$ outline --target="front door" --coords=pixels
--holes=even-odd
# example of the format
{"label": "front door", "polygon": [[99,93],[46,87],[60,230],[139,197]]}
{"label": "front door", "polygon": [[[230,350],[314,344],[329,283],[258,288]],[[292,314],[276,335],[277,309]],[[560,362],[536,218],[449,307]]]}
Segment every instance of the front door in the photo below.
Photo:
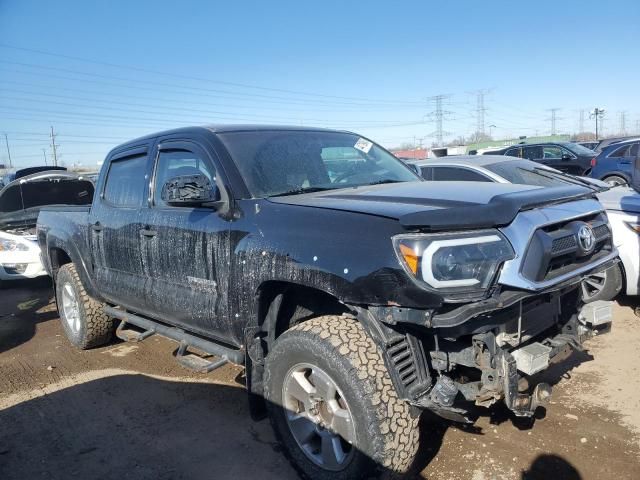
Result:
{"label": "front door", "polygon": [[143,209],[140,216],[144,231],[141,237],[144,269],[147,276],[145,297],[150,314],[167,322],[216,338],[229,341],[228,312],[227,298],[230,261],[229,222],[223,219],[211,208],[167,205],[162,198],[162,188],[166,181],[178,176],[204,174],[216,185],[217,176],[214,160],[206,151],[192,141],[160,141],[156,154],[155,166],[148,208]]}
{"label": "front door", "polygon": [[89,218],[89,228],[95,280],[99,291],[110,301],[135,311],[144,309],[143,292],[144,276],[139,238],[140,225],[139,220],[140,210],[146,197],[148,179],[147,172],[148,157],[146,148],[140,148],[107,160],[108,164],[105,181],[98,186],[100,190]]}

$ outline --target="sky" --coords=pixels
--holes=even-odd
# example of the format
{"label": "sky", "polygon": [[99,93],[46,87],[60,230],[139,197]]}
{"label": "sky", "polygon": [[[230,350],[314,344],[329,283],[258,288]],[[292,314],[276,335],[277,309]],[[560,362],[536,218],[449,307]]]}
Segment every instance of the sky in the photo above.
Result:
{"label": "sky", "polygon": [[406,143],[430,145],[436,140],[435,96],[443,95],[443,127],[445,140],[472,134],[478,128],[477,91],[484,91],[484,129],[496,138],[550,134],[550,109],[556,108],[556,130],[560,133],[576,133],[583,109],[585,129],[594,130],[587,113],[595,107],[605,108],[605,133],[618,133],[623,111],[627,133],[640,133],[640,4],[637,0],[585,1],[453,1],[320,1],[233,2],[199,1],[62,1],[0,0],[0,163],[7,163],[5,133],[15,167],[52,162],[50,131],[53,126],[61,162],[67,165],[95,166],[116,144],[141,135],[180,126],[219,123],[260,123],[322,126],[356,131],[390,148]]}

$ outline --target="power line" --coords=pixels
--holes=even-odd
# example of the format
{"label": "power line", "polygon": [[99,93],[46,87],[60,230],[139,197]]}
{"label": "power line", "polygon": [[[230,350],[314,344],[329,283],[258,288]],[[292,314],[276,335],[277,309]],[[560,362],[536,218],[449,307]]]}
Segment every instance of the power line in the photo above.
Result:
{"label": "power line", "polygon": [[[354,97],[330,95],[317,93],[278,88],[224,81],[208,78],[185,75],[172,72],[160,71],[134,66],[117,64],[61,54],[36,49],[32,49],[5,44],[0,44],[0,47],[10,49],[25,51],[60,58],[65,58],[82,62],[95,64],[132,71],[138,71],[155,75],[162,75],[175,78],[179,78],[231,86],[235,87],[277,92],[303,96],[308,96],[324,98],[331,98],[348,100],[371,101],[381,102],[380,101],[362,97]],[[405,100],[399,101],[388,100],[389,103],[405,103]],[[411,103],[418,103],[417,101]]]}
{"label": "power line", "polygon": [[[0,60],[0,63],[22,66],[24,67],[68,73],[102,79],[108,79],[138,84],[144,84],[157,86],[177,88],[194,91],[208,92],[246,97],[283,100],[288,102],[315,103],[325,104],[330,103],[342,105],[397,105],[401,104],[418,106],[417,102],[403,101],[393,102],[370,99],[352,100],[337,100],[306,98],[293,98],[271,95],[207,88],[147,80],[142,81],[138,79],[133,79],[110,75],[90,73],[81,71],[57,67],[4,60]],[[84,82],[86,79],[70,79]]]}

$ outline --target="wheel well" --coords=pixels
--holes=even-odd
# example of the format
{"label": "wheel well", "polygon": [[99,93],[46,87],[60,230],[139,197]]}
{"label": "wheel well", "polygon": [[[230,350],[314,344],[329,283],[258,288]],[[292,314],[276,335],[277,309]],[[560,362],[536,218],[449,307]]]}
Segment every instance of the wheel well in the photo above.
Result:
{"label": "wheel well", "polygon": [[68,254],[63,250],[59,248],[51,248],[49,252],[49,256],[51,264],[52,275],[55,281],[56,274],[60,267],[64,265],[72,262]]}
{"label": "wheel well", "polygon": [[267,333],[270,340],[274,340],[285,331],[294,325],[322,315],[338,315],[350,312],[350,309],[331,294],[315,288],[283,282],[269,282],[262,285],[259,291],[258,323],[263,332]]}

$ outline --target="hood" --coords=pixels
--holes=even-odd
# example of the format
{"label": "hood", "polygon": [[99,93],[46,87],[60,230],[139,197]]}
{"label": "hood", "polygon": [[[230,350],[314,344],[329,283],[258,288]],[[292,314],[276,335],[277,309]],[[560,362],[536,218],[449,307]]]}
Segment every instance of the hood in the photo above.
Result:
{"label": "hood", "polygon": [[41,207],[53,205],[86,205],[92,202],[94,190],[93,182],[79,175],[73,173],[56,171],[36,173],[13,181],[0,190],[0,228],[4,229],[18,227],[35,225]]}
{"label": "hood", "polygon": [[582,198],[593,197],[594,193],[590,188],[574,185],[546,188],[517,184],[502,184],[487,182],[409,182],[369,186],[271,198],[269,200],[277,203],[348,211],[397,219],[405,228],[418,228],[432,230],[479,228],[507,225],[513,220],[519,211],[544,205]]}
{"label": "hood", "polygon": [[636,214],[640,213],[640,195],[633,188],[619,186],[598,194],[598,199],[605,208],[606,210],[623,211]]}

